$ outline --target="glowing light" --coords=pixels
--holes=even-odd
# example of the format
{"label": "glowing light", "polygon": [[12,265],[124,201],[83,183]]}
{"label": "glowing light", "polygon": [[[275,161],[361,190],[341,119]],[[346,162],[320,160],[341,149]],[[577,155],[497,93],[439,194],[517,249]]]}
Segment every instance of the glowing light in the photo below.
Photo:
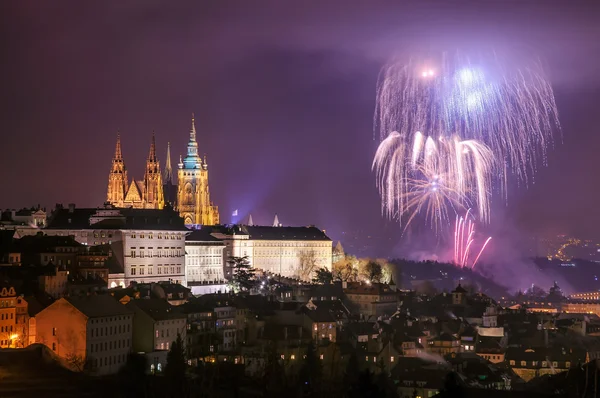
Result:
{"label": "glowing light", "polygon": [[9,339],[14,340],[18,338],[18,334],[14,334],[9,337],[11,338]]}
{"label": "glowing light", "polygon": [[[374,123],[382,141],[374,158],[373,167],[376,171],[383,212],[387,217],[402,220],[402,215],[409,213],[407,194],[414,191],[414,185],[431,187],[431,177],[434,173],[444,176],[444,183],[426,191],[439,193],[456,191],[451,196],[462,208],[476,206],[480,221],[489,222],[489,201],[493,185],[506,199],[506,184],[511,173],[524,185],[528,185],[540,162],[546,164],[548,148],[553,144],[553,133],[561,130],[553,91],[538,61],[529,61],[523,57],[517,63],[494,52],[484,53],[471,58],[457,51],[453,56],[443,52],[435,60],[436,70],[421,67],[431,61],[417,58],[393,61],[383,69],[378,83]],[[441,206],[434,210],[439,218],[445,214]],[[463,157],[452,146],[461,146]],[[421,79],[416,71],[420,71],[420,77],[427,78],[436,75],[436,79]]]}
{"label": "glowing light", "polygon": [[[381,143],[376,153],[372,166],[376,173],[378,189],[382,198],[382,214],[393,219],[397,219],[407,227],[417,215],[423,213],[427,221],[434,225],[436,232],[441,229],[442,221],[449,221],[456,208],[461,209],[471,204],[476,204],[481,219],[488,220],[490,211],[489,197],[491,174],[494,169],[495,159],[490,149],[475,140],[462,141],[456,136],[435,140],[418,132],[412,135],[412,142],[405,139],[401,133],[393,132]],[[407,163],[406,158],[412,159]]]}
{"label": "glowing light", "polygon": [[471,256],[473,245],[475,242],[475,224],[470,209],[465,214],[464,218],[457,215],[456,218],[454,233],[454,264],[461,268],[467,267],[473,269],[490,241],[492,237],[488,237],[480,249],[474,260],[471,262]]}

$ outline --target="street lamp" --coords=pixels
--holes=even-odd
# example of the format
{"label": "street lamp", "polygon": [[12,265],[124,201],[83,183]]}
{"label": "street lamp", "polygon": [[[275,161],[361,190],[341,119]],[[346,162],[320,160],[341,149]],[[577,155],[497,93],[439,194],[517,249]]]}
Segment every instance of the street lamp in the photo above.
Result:
{"label": "street lamp", "polygon": [[10,336],[9,349],[11,345],[12,345],[13,341],[17,339],[18,338],[18,334],[13,334]]}

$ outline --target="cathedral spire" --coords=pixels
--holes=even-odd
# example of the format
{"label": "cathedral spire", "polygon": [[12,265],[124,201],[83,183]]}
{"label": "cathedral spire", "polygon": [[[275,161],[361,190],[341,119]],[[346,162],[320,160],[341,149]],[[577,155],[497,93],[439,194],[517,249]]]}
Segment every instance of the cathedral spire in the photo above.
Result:
{"label": "cathedral spire", "polygon": [[155,139],[155,135],[153,131],[151,145],[148,160],[150,162],[157,162],[156,151]]}
{"label": "cathedral spire", "polygon": [[198,155],[198,144],[196,140],[196,136],[195,119],[192,113],[192,124],[190,132],[190,136],[189,141],[187,147],[187,155],[183,160],[185,170],[186,169],[198,169],[202,168],[202,159]]}
{"label": "cathedral spire", "polygon": [[168,142],[167,147],[167,151],[165,164],[164,177],[164,182],[172,182],[172,178],[173,176],[171,163],[170,146],[170,142]]}
{"label": "cathedral spire", "polygon": [[122,154],[121,145],[120,134],[118,131],[117,136],[117,138],[115,151],[114,160],[122,160]]}
{"label": "cathedral spire", "polygon": [[254,226],[253,219],[252,220],[252,216],[250,213],[248,221],[248,226]]}
{"label": "cathedral spire", "polygon": [[195,120],[194,113],[192,113],[192,124],[190,132],[190,143],[192,142],[196,142],[196,135]]}
{"label": "cathedral spire", "polygon": [[278,215],[276,214],[274,219],[273,226],[274,227],[280,227],[281,225],[278,218]]}

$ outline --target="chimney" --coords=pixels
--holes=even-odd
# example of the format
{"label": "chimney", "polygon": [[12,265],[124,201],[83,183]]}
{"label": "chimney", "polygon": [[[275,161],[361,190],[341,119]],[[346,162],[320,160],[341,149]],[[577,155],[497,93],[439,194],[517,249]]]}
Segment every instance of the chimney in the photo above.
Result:
{"label": "chimney", "polygon": [[71,203],[68,205],[69,213],[74,213],[75,208],[75,204],[73,203]]}

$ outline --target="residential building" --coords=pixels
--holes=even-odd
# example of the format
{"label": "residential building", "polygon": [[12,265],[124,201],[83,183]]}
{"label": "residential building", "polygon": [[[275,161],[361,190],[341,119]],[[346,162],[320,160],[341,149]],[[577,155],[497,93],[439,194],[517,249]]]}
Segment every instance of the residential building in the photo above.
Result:
{"label": "residential building", "polygon": [[133,337],[134,341],[133,348],[135,352],[149,353],[155,351],[168,351],[179,334],[184,342],[186,339],[186,315],[174,310],[174,307],[169,304],[166,300],[157,298],[144,298],[146,299],[130,300],[125,306],[135,312]]}
{"label": "residential building", "polygon": [[168,280],[185,285],[185,236],[188,231],[179,215],[168,205],[163,210],[151,209],[118,209],[111,206],[95,209],[79,209],[70,204],[68,209],[59,207],[54,211],[44,232],[49,235],[73,236],[75,240],[85,245],[109,245],[113,259],[108,280],[109,287],[127,286],[132,282],[148,283]]}
{"label": "residential building", "polygon": [[64,296],[67,291],[68,272],[64,266],[60,267],[49,264],[51,265],[46,267],[46,271],[38,277],[39,289],[55,299]]}
{"label": "residential building", "polygon": [[354,282],[344,283],[344,292],[348,305],[349,309],[367,317],[378,317],[385,314],[390,315],[394,313],[398,307],[398,296],[396,291],[390,288],[388,284],[378,283]]}
{"label": "residential building", "polygon": [[96,375],[114,374],[125,364],[128,356],[132,349],[133,321],[133,312],[109,295],[90,295],[92,296],[62,298],[45,308],[36,315],[36,342],[44,344],[75,370],[81,371],[85,370]]}
{"label": "residential building", "polygon": [[5,348],[14,347],[19,338],[17,327],[17,301],[18,299],[15,287],[8,283],[0,282],[0,348]]}
{"label": "residential building", "polygon": [[185,245],[186,283],[209,282],[221,282],[225,280],[224,271],[224,265],[227,260],[224,255],[225,245],[223,241],[211,235],[209,229],[197,229],[186,236]]}
{"label": "residential building", "polygon": [[510,347],[506,349],[505,360],[515,373],[524,380],[528,381],[534,378],[549,374],[554,374],[569,370],[572,366],[586,362],[586,354],[584,350],[561,347],[551,347],[553,348],[539,347],[524,348],[516,347]]}

